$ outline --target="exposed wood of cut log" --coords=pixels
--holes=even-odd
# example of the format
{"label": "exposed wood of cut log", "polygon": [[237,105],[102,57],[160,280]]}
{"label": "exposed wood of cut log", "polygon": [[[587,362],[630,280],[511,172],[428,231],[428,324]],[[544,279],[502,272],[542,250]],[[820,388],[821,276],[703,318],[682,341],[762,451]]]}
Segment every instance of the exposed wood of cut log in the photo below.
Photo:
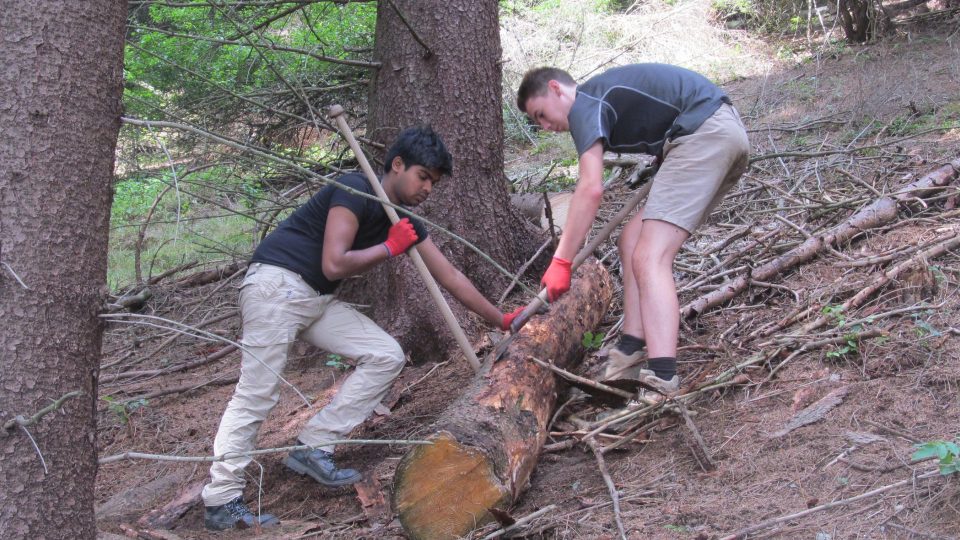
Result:
{"label": "exposed wood of cut log", "polygon": [[960,170],[960,159],[945,165],[898,191],[895,195],[881,198],[857,212],[845,221],[825,234],[810,237],[802,244],[752,271],[735,279],[718,289],[696,299],[683,307],[680,314],[685,318],[692,318],[709,309],[730,300],[748,288],[751,281],[766,281],[787,270],[812,259],[827,246],[836,246],[851,239],[860,232],[889,223],[896,219],[899,205],[934,195],[951,182]]}
{"label": "exposed wood of cut log", "polygon": [[426,539],[457,538],[494,519],[489,509],[509,507],[526,487],[547,435],[547,424],[556,402],[557,381],[550,371],[527,360],[528,355],[551,360],[558,366],[569,366],[583,357],[582,338],[584,332],[594,330],[606,311],[612,295],[610,276],[602,265],[594,261],[581,266],[569,292],[553,305],[547,314],[535,317],[518,334],[500,360],[470,383],[463,396],[444,412],[433,427],[434,434],[428,437],[434,444],[421,446],[407,453],[401,461],[394,476],[393,505],[409,538]]}

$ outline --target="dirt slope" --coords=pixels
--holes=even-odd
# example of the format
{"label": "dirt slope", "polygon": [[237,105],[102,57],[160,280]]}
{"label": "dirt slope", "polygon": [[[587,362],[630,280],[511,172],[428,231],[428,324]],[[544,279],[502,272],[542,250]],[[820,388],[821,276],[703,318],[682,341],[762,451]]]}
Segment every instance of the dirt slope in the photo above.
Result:
{"label": "dirt slope", "polygon": [[[693,458],[686,430],[676,416],[667,415],[643,430],[636,443],[606,454],[607,466],[620,492],[622,517],[630,538],[718,538],[763,521],[854,496],[911,478],[935,467],[931,462],[909,465],[914,443],[960,436],[960,315],[957,302],[960,256],[954,251],[921,265],[851,313],[835,313],[828,326],[796,339],[776,363],[801,344],[832,336],[841,323],[874,316],[844,333],[872,330],[885,332],[885,339],[849,339],[856,351],[824,346],[795,356],[770,379],[769,365],[750,370],[745,384],[705,395],[692,406],[695,422],[718,468],[706,473]],[[723,270],[715,264],[773,229],[783,233],[729,263],[727,268],[758,264],[805,238],[793,225],[815,234],[848,217],[858,207],[960,156],[960,129],[925,131],[960,123],[960,44],[950,28],[825,55],[767,76],[737,81],[726,86],[749,126],[756,156],[780,151],[819,152],[905,140],[861,152],[804,159],[761,159],[681,255],[676,279],[681,288]],[[681,373],[688,384],[712,376],[754,355],[775,351],[773,339],[790,333],[865,287],[878,271],[909,258],[858,266],[865,259],[960,232],[954,189],[894,223],[866,233],[786,275],[690,322],[681,330]],[[917,480],[875,496],[764,528],[750,538],[960,538],[960,488],[955,477]],[[101,457],[127,450],[180,455],[208,455],[219,419],[233,386],[209,384],[194,390],[148,400],[144,406],[126,414],[102,400],[100,440]],[[354,489],[327,490],[284,470],[276,453],[251,466],[247,500],[256,501],[261,480],[263,507],[286,521],[284,532],[269,537],[390,538],[402,534],[392,516],[367,517]],[[514,516],[522,516],[553,503],[558,508],[534,523],[549,538],[612,538],[617,535],[609,495],[590,452],[578,447],[545,455]],[[100,526],[104,533],[117,533],[207,474],[204,464],[129,461],[101,466],[97,488]],[[404,370],[389,399],[391,414],[374,418],[355,433],[354,438],[411,439],[421,435],[457,393],[470,371],[458,361],[423,357]],[[263,428],[259,445],[264,448],[288,445],[308,417],[331,397],[344,373],[335,360],[301,346],[285,372],[289,381],[316,402],[309,411],[289,387]],[[104,376],[124,369],[152,369],[208,355],[220,346],[180,341],[133,368],[125,358],[141,358],[161,341],[152,329],[117,326],[110,330],[105,347]],[[115,400],[236,374],[237,353],[186,373],[143,379],[127,385],[103,384],[100,396]],[[403,445],[342,448],[342,465],[360,468],[387,491]],[[777,435],[797,412],[840,387],[846,396],[818,422]],[[198,290],[161,290],[151,305],[156,314],[177,318],[184,301],[205,298],[217,285]],[[204,533],[201,508],[193,507],[171,532],[181,538],[247,538],[253,532]],[[208,299],[190,322],[216,317],[236,304],[236,289],[227,286]],[[761,340],[749,334],[807,307],[811,309],[795,324]],[[745,226],[750,233],[709,257],[699,255]],[[236,317],[206,328],[232,339],[240,332]],[[723,281],[720,277],[681,294],[684,304]],[[621,314],[618,307],[609,314],[607,330],[614,327]],[[608,195],[611,204],[623,196],[618,187]],[[593,414],[588,408],[573,406],[578,415]]]}

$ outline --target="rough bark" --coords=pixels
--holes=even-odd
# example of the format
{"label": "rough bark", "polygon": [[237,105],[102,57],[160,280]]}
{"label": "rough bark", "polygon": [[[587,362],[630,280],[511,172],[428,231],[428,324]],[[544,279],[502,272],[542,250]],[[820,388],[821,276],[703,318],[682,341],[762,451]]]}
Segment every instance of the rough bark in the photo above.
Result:
{"label": "rough bark", "polygon": [[102,327],[96,314],[105,297],[108,231],[114,154],[119,126],[126,2],[122,0],[93,0],[78,2],[1,0],[0,5],[0,179],[0,361],[0,423],[18,415],[29,416],[69,392],[80,391],[80,397],[66,401],[61,410],[48,414],[26,429],[17,427],[0,435],[0,538],[95,538],[94,483],[96,471],[95,402]]}
{"label": "rough bark", "polygon": [[[463,0],[392,0],[379,2],[374,59],[383,65],[372,81],[369,105],[367,137],[388,146],[402,129],[419,124],[429,124],[442,136],[454,158],[454,174],[439,183],[429,199],[416,211],[473,243],[507,269],[518,268],[542,241],[510,205],[507,179],[503,171],[500,46],[497,2],[490,0],[478,2]],[[406,257],[375,268],[365,280],[345,284],[340,295],[372,307],[366,312],[398,340],[416,358],[427,355],[434,358],[445,353],[454,342],[440,317],[430,305],[427,292]],[[440,232],[431,232],[431,238],[457,267],[466,274],[488,298],[496,298],[508,281],[477,254]],[[449,303],[463,324],[468,320],[462,307],[453,300]]]}
{"label": "rough bark", "polygon": [[813,259],[827,246],[836,246],[848,241],[864,230],[878,227],[897,219],[899,206],[908,204],[912,201],[935,195],[951,182],[960,170],[960,159],[948,164],[943,166],[899,190],[896,195],[879,199],[870,204],[824,235],[812,236],[799,246],[748,273],[737,278],[717,290],[702,296],[682,307],[681,312],[682,317],[689,318],[695,317],[706,310],[728,301],[747,289],[751,281],[766,281],[794,267]]}
{"label": "rough bark", "polygon": [[593,262],[583,265],[569,292],[544,315],[535,317],[524,327],[499,361],[486,373],[473,381],[459,400],[449,407],[432,428],[432,446],[419,446],[407,453],[401,461],[394,477],[393,504],[408,535],[416,539],[457,538],[494,519],[489,509],[509,507],[526,488],[547,435],[547,425],[556,402],[557,380],[550,371],[526,359],[531,356],[551,361],[564,368],[583,357],[581,337],[600,323],[612,296],[611,279],[601,264]]}

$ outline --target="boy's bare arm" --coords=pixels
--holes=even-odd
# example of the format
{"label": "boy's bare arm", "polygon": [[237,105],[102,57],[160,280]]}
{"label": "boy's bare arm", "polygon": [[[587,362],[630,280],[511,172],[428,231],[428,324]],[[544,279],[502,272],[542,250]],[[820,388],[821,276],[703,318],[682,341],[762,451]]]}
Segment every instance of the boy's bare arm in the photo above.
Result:
{"label": "boy's bare arm", "polygon": [[346,207],[336,206],[329,210],[325,228],[322,258],[322,270],[327,279],[338,280],[360,274],[390,257],[389,252],[380,244],[361,250],[350,250],[360,226],[356,215]]}
{"label": "boy's bare arm", "polygon": [[579,157],[579,177],[569,209],[567,219],[555,256],[571,262],[583,244],[595,218],[603,196],[603,184],[602,180],[603,164],[603,149],[601,143],[597,141]]}
{"label": "boy's bare arm", "polygon": [[461,272],[455,268],[430,239],[428,238],[418,245],[418,249],[428,269],[435,279],[460,302],[469,309],[480,316],[490,324],[497,327],[502,327],[504,315],[478,291],[471,281]]}

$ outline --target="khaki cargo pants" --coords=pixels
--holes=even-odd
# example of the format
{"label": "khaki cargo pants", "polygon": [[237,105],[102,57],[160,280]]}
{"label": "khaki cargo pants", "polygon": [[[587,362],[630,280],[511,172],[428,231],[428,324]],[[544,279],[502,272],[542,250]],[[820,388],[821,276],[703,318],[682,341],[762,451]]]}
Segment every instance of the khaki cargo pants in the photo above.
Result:
{"label": "khaki cargo pants", "polygon": [[724,104],[693,133],[668,140],[664,145],[662,165],[654,178],[650,193],[643,209],[643,220],[654,219],[668,222],[693,233],[722,201],[724,196],[736,183],[748,167],[750,145],[746,131],[737,111],[732,105]]}
{"label": "khaki cargo pants", "polygon": [[[298,337],[323,350],[357,360],[357,368],[345,381],[333,400],[310,420],[299,436],[301,442],[318,448],[331,440],[342,439],[367,418],[385,395],[404,365],[404,354],[399,344],[372,321],[332,295],[319,295],[297,273],[281,268],[259,263],[252,263],[241,286],[240,305],[243,328],[241,374],[233,396],[224,412],[214,443],[214,455],[254,450],[260,426],[278,400],[282,375],[291,345]],[[251,461],[251,457],[240,457],[215,463],[210,468],[211,482],[204,487],[202,496],[206,506],[220,506],[241,495],[245,484],[244,469]],[[325,449],[332,452],[334,447],[328,444]]]}

